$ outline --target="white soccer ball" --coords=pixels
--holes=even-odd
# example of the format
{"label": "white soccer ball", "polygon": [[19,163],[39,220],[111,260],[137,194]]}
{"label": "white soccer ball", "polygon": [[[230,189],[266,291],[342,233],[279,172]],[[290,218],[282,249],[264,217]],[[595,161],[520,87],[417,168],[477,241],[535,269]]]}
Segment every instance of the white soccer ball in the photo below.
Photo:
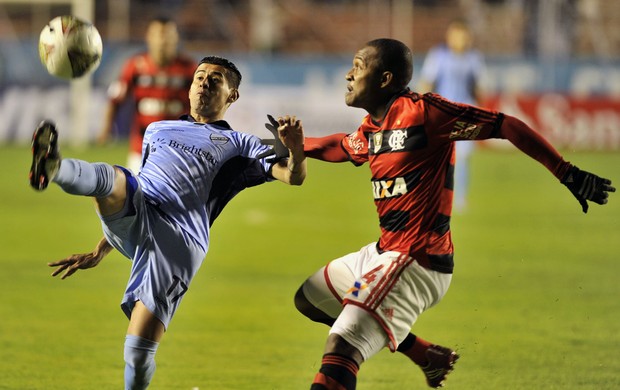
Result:
{"label": "white soccer ball", "polygon": [[54,18],[44,27],[40,35],[38,48],[41,62],[50,74],[65,79],[71,79],[80,77],[97,69],[101,61],[103,46],[101,36],[93,24],[72,16],[65,15]]}

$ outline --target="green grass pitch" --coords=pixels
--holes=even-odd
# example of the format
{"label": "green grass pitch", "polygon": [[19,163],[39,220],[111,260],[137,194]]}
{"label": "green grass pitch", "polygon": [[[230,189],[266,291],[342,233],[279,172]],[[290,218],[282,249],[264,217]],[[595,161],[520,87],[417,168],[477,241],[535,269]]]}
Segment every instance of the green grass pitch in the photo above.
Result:
{"label": "green grass pitch", "polygon": [[[456,269],[449,293],[439,305],[422,315],[413,330],[426,339],[458,349],[461,359],[447,382],[447,389],[620,389],[620,301],[620,194],[615,194],[605,208],[593,204],[585,216],[577,202],[543,167],[518,152],[479,150],[474,156],[469,212],[452,217],[456,253]],[[291,297],[304,279],[327,261],[360,248],[378,236],[367,167],[311,161],[307,181],[300,189],[274,183],[250,189],[236,197],[214,225],[210,251],[160,346],[152,389],[213,389],[220,390],[307,389],[319,367],[327,327],[309,322],[295,311]],[[100,226],[90,199],[71,197],[53,186],[43,195],[28,188],[29,148],[0,146],[0,389],[122,389],[123,367],[123,341],[127,322],[119,307],[131,263],[115,252],[94,270],[82,271],[63,281],[51,277],[46,262],[91,249],[100,237]],[[361,367],[358,390],[426,389],[421,371],[402,356],[384,351]],[[567,158],[581,167],[620,182],[620,154],[564,152]],[[126,145],[95,149],[65,149],[63,155],[95,161],[124,162]]]}

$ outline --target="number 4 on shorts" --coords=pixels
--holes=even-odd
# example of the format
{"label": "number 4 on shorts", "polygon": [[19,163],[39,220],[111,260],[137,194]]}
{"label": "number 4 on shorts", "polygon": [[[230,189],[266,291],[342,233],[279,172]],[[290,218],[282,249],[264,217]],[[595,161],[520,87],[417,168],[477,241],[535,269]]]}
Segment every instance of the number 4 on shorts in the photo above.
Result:
{"label": "number 4 on shorts", "polygon": [[382,264],[373,269],[362,276],[362,280],[367,284],[371,284],[376,280],[378,272],[383,269],[384,265]]}

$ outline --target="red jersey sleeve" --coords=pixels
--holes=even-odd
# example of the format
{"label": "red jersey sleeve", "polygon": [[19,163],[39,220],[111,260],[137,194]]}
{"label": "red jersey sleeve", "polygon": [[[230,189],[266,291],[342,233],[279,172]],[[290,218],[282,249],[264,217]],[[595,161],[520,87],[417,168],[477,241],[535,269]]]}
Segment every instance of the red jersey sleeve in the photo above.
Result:
{"label": "red jersey sleeve", "polygon": [[425,103],[425,125],[432,130],[435,136],[444,142],[449,142],[463,140],[481,140],[499,137],[499,130],[502,124],[504,117],[502,113],[496,111],[486,110],[475,106],[453,102],[446,99],[436,94],[428,93],[422,96]]}
{"label": "red jersey sleeve", "polygon": [[346,136],[342,141],[342,146],[349,157],[349,160],[356,165],[360,165],[368,161],[369,157],[368,139],[367,135],[363,132],[363,125],[358,128],[358,130]]}
{"label": "red jersey sleeve", "polygon": [[349,161],[349,156],[342,146],[342,141],[347,136],[344,132],[323,137],[306,137],[304,144],[304,151],[307,157],[330,162],[342,162]]}
{"label": "red jersey sleeve", "polygon": [[538,133],[519,119],[496,111],[486,110],[478,107],[452,102],[434,94],[425,94],[423,98],[426,103],[427,123],[437,131],[439,138],[447,141],[470,140],[480,140],[492,138],[499,138],[508,140],[520,150],[543,165],[559,179],[561,179],[570,165],[562,157],[553,146]]}
{"label": "red jersey sleeve", "polygon": [[505,118],[499,132],[499,137],[507,139],[514,145],[527,155],[544,165],[556,178],[561,179],[565,174],[570,166],[570,163],[564,160],[557,150],[545,139],[541,135],[517,118],[505,114]]}
{"label": "red jersey sleeve", "polygon": [[335,134],[324,137],[305,137],[304,149],[306,156],[324,161],[333,162],[341,162],[350,161],[356,165],[360,165],[368,161],[368,139],[360,127],[357,131],[350,134],[340,133]]}

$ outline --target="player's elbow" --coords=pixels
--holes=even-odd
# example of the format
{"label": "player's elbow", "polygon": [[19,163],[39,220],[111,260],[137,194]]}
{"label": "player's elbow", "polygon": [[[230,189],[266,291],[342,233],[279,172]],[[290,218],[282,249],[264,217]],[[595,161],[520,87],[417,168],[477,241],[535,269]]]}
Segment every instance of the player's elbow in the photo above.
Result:
{"label": "player's elbow", "polygon": [[297,186],[301,186],[305,180],[306,175],[304,171],[303,173],[297,174],[292,174],[290,175],[288,183],[291,185]]}

